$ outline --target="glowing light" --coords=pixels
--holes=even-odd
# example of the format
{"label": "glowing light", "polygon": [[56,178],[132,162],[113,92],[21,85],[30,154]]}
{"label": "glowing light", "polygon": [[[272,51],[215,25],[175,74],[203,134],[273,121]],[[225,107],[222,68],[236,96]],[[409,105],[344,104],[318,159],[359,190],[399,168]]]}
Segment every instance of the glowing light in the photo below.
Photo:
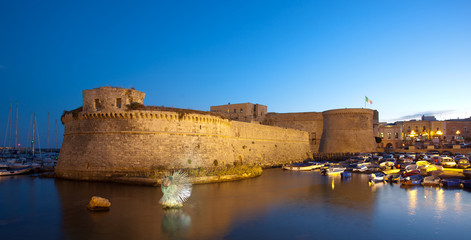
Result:
{"label": "glowing light", "polygon": [[334,179],[332,179],[332,189],[333,191],[335,187],[334,183]]}
{"label": "glowing light", "polygon": [[443,135],[443,132],[440,130],[439,130],[435,133],[438,135]]}

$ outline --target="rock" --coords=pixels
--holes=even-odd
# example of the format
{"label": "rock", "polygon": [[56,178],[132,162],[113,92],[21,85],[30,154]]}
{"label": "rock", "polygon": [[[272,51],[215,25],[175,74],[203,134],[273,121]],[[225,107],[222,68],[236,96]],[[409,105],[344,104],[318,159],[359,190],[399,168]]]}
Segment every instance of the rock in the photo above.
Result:
{"label": "rock", "polygon": [[93,196],[87,206],[88,209],[92,211],[108,211],[111,205],[110,201],[108,199],[96,196]]}

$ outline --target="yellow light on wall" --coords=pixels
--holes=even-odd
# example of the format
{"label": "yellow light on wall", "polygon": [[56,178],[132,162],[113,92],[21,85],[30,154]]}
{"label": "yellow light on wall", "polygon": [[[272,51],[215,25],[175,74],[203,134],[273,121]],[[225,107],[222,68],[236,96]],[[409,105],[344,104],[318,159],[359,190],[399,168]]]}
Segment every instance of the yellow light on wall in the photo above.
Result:
{"label": "yellow light on wall", "polygon": [[441,130],[439,130],[435,133],[438,135],[442,135],[443,134]]}
{"label": "yellow light on wall", "polygon": [[458,131],[457,129],[456,134],[459,135],[460,133],[459,129]]}

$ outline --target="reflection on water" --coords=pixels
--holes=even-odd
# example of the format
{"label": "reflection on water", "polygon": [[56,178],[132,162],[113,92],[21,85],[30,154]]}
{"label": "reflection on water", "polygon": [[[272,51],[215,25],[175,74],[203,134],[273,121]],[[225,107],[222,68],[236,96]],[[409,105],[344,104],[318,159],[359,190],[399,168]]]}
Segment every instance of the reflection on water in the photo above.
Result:
{"label": "reflection on water", "polygon": [[191,217],[186,214],[180,209],[164,209],[162,219],[162,232],[168,237],[174,239],[181,239],[187,236],[189,229],[191,225]]}
{"label": "reflection on water", "polygon": [[[160,188],[104,183],[99,183],[33,178],[26,176],[1,179],[0,186],[3,193],[0,198],[0,231],[6,239],[24,239],[28,238],[53,239],[269,239],[324,238],[328,239],[365,238],[397,239],[404,236],[424,238],[461,237],[460,229],[471,220],[471,192],[458,189],[452,190],[427,187],[402,188],[397,184],[377,183],[369,187],[367,175],[355,174],[345,180],[337,176],[322,176],[317,172],[299,172],[268,169],[260,177],[243,181],[200,185],[195,185],[191,196],[182,209],[165,211],[158,203],[162,195]],[[91,212],[86,209],[87,202],[95,195],[107,198],[113,203],[109,212]]]}
{"label": "reflection on water", "polygon": [[409,204],[409,215],[414,215],[416,214],[415,210],[417,206],[417,189],[408,189],[407,194],[408,192]]}

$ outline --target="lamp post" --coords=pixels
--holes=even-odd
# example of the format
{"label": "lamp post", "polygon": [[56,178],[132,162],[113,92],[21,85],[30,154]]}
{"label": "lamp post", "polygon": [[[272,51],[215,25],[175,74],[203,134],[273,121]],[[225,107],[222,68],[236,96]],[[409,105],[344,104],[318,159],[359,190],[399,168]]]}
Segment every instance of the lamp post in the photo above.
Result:
{"label": "lamp post", "polygon": [[458,129],[456,132],[457,137],[456,135],[456,137],[458,144],[460,141],[460,133],[461,133]]}

